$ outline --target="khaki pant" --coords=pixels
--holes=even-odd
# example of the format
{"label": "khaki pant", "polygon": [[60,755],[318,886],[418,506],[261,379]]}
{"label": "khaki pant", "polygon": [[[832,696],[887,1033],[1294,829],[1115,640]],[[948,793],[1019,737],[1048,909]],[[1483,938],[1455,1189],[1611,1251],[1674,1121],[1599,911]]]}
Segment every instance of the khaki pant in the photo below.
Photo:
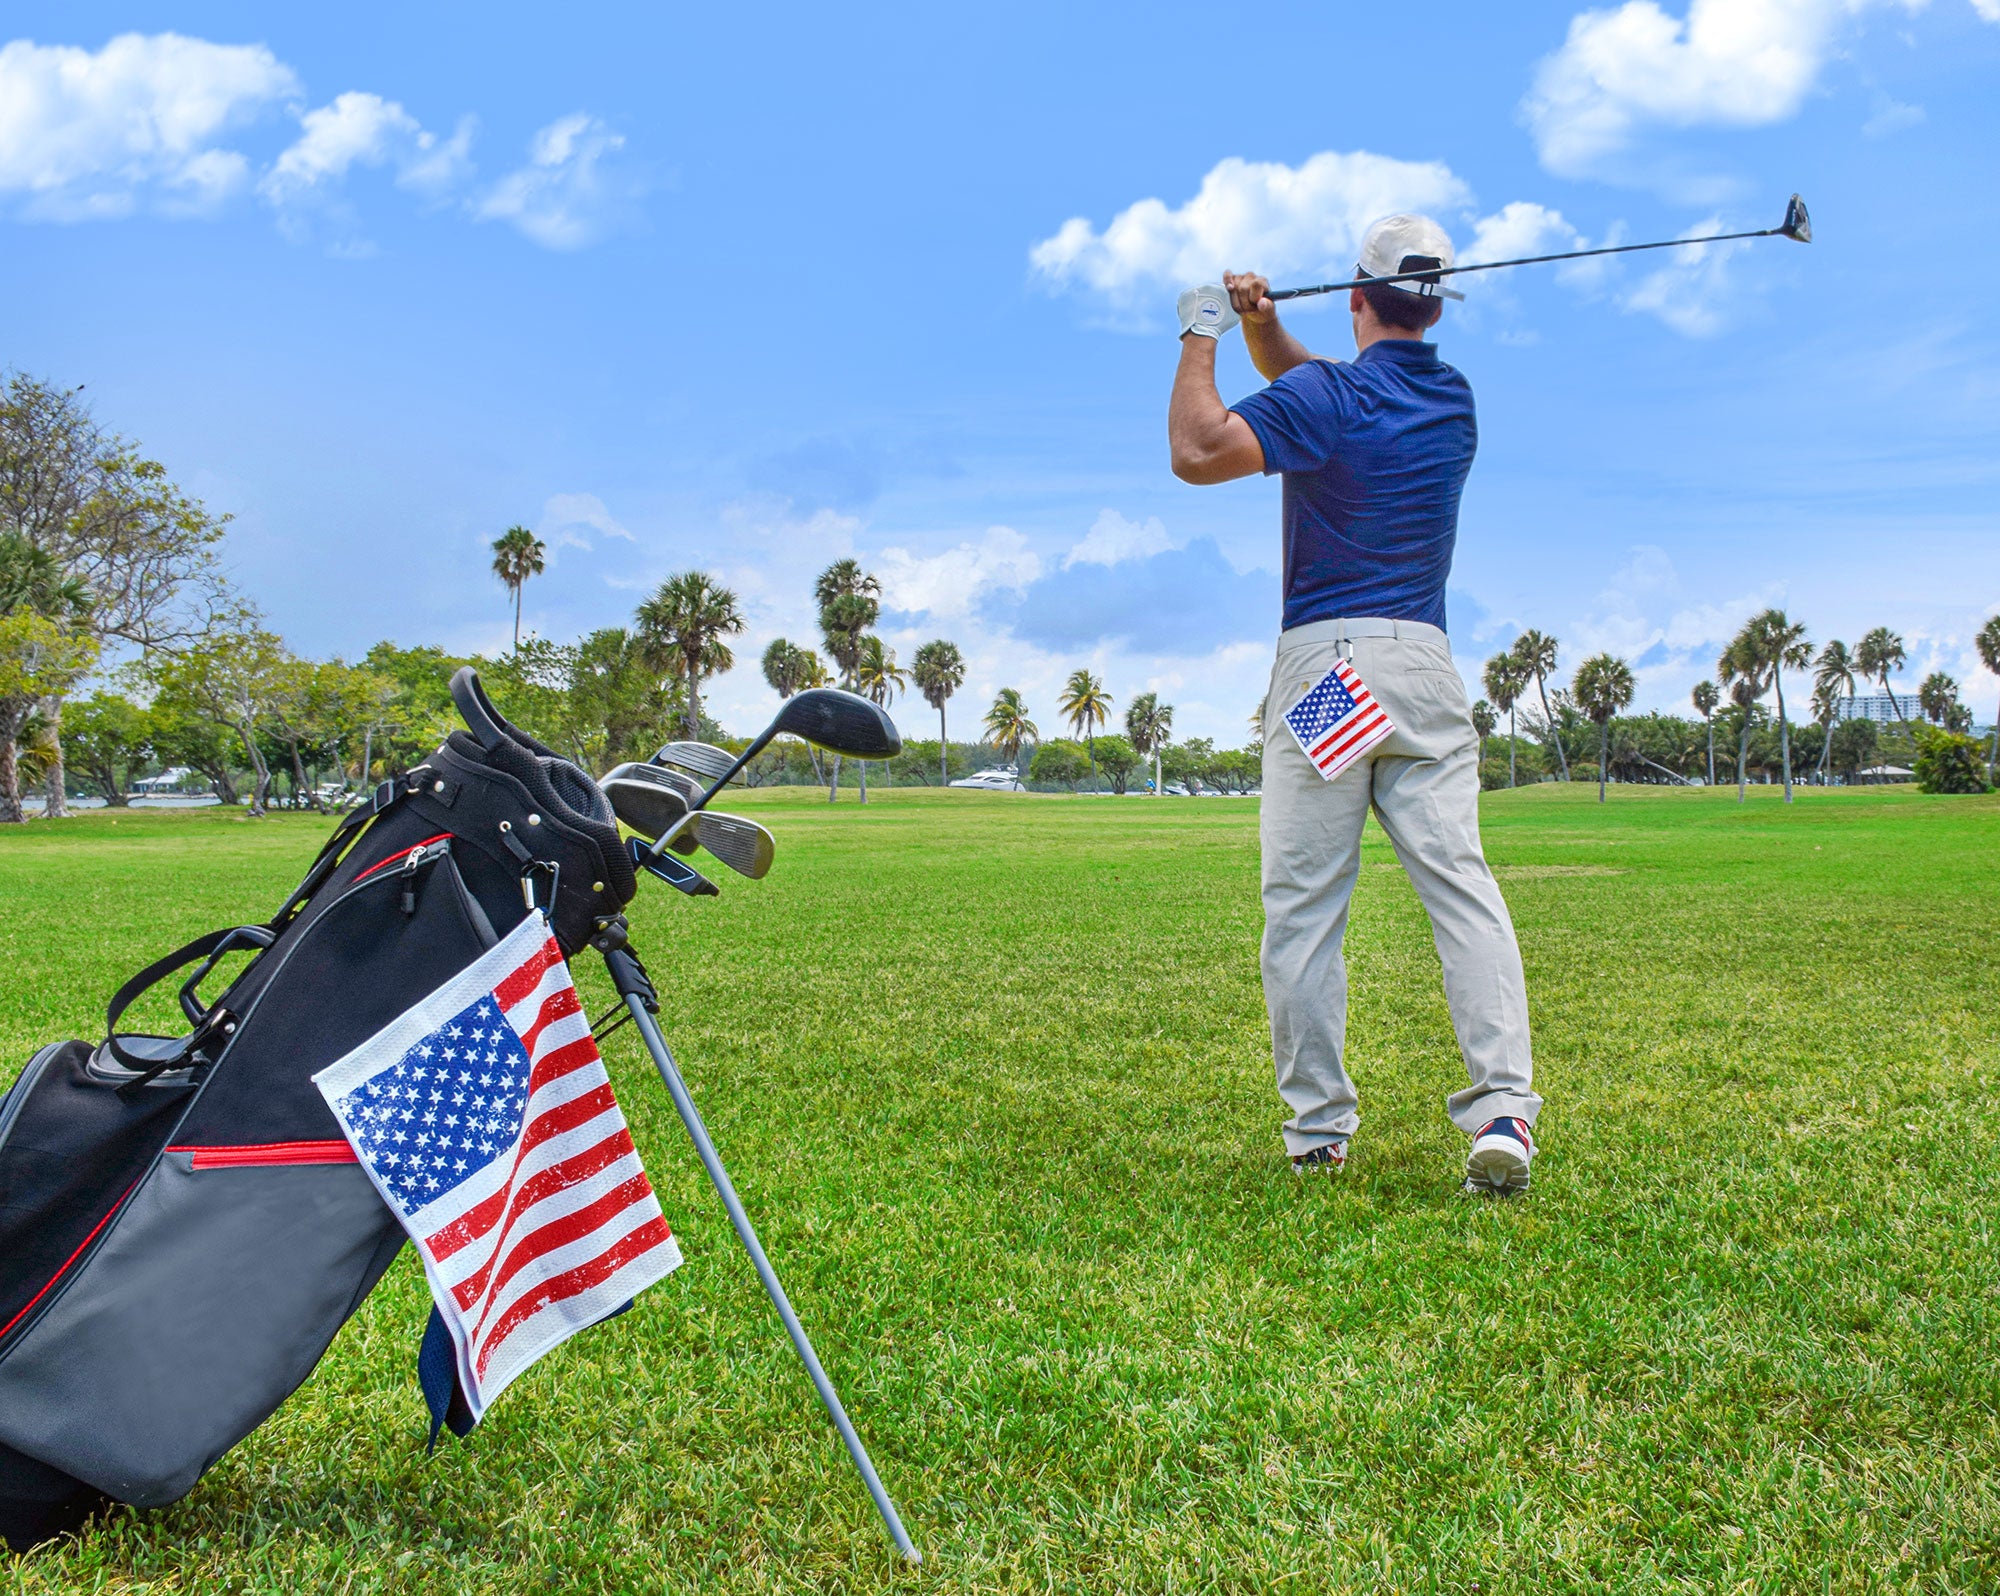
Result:
{"label": "khaki pant", "polygon": [[[1280,1095],[1292,1113],[1283,1130],[1293,1156],[1350,1135],[1358,1124],[1356,1090],[1343,1064],[1348,989],[1342,946],[1367,814],[1372,807],[1430,917],[1455,1032],[1472,1083],[1446,1100],[1450,1119],[1469,1134],[1496,1117],[1513,1116],[1532,1124],[1542,1103],[1534,1093],[1525,978],[1508,911],[1483,856],[1478,829],[1478,747],[1464,688],[1441,630],[1424,623],[1371,620],[1316,622],[1282,634],[1266,703],[1261,825],[1263,898],[1266,914],[1261,963]],[[1396,725],[1394,734],[1329,782],[1312,766],[1282,718],[1340,657],[1347,658]]]}

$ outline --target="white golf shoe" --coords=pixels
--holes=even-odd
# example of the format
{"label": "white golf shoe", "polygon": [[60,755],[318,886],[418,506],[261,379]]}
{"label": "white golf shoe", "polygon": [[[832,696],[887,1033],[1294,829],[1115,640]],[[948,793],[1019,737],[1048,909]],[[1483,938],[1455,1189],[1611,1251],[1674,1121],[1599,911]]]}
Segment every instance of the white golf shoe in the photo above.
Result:
{"label": "white golf shoe", "polygon": [[1506,1195],[1527,1190],[1534,1147],[1529,1127],[1519,1119],[1504,1117],[1489,1122],[1474,1134],[1466,1165],[1465,1187],[1469,1191]]}

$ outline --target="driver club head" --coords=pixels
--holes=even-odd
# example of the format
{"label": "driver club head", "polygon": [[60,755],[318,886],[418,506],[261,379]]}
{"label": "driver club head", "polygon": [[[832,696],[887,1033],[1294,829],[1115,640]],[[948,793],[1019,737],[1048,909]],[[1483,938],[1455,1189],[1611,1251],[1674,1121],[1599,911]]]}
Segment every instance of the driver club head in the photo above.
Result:
{"label": "driver club head", "polygon": [[711,783],[727,774],[735,762],[735,757],[723,749],[697,741],[673,741],[663,745],[651,762],[657,766],[677,766]]}
{"label": "driver club head", "polygon": [[[601,779],[599,784],[619,821],[651,843],[687,816],[691,801],[672,783],[664,779],[672,774],[647,765],[621,765]],[[691,854],[699,843],[693,827],[685,827],[668,847],[681,854]]]}
{"label": "driver club head", "polygon": [[1810,243],[1812,239],[1810,219],[1807,208],[1800,195],[1794,193],[1789,200],[1783,222],[1778,230],[1781,235],[1802,243]]}
{"label": "driver club head", "polygon": [[767,734],[788,733],[844,757],[871,760],[890,759],[900,752],[902,744],[899,732],[883,708],[860,695],[829,687],[803,690],[786,701]]}
{"label": "driver club head", "polygon": [[711,811],[701,811],[696,816],[691,828],[702,847],[728,867],[751,879],[760,879],[768,873],[774,860],[775,844],[770,832],[759,824],[743,817]]}

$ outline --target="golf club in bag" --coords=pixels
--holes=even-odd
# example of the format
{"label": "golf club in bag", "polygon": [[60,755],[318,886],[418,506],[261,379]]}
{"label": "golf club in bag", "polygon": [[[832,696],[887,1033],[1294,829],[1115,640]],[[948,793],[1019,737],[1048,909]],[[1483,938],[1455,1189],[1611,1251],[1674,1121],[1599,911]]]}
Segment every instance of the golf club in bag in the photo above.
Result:
{"label": "golf club in bag", "polygon": [[[467,669],[451,685],[469,727],[343,819],[295,890],[268,920],[213,930],[139,971],[110,999],[105,1040],[55,1042],[35,1054],[0,1101],[0,1539],[16,1551],[68,1530],[111,1502],[155,1507],[175,1501],[299,1386],[392,1261],[406,1237],[356,1161],[311,1078],[459,972],[537,908],[546,914],[563,954],[603,949],[691,1131],[700,1124],[652,1022],[644,971],[626,950],[622,909],[636,891],[636,871],[606,794],[584,772],[503,719]],[[770,1272],[704,1132],[696,1143],[902,1548],[909,1545]],[[169,1036],[122,1031],[125,1012],[149,989],[188,970],[177,995],[187,1028]],[[232,953],[249,959],[212,997],[203,988]]]}

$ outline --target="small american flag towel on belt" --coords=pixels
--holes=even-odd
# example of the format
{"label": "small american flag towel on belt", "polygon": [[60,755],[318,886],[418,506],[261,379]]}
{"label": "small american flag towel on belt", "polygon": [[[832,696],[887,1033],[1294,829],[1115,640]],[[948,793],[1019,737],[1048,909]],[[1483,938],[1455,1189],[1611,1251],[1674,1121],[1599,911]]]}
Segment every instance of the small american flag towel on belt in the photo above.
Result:
{"label": "small american flag towel on belt", "polygon": [[567,1337],[609,1316],[681,1263],[680,1253],[637,1156],[567,968],[543,915],[535,912],[500,943],[364,1043],[313,1077],[366,1171],[416,1243],[437,1308],[455,1346],[460,1389],[475,1421],[509,1383]]}
{"label": "small american flag towel on belt", "polygon": [[1335,778],[1354,761],[1391,735],[1395,727],[1353,667],[1345,660],[1339,660],[1284,718],[1310,761],[1328,781]]}

